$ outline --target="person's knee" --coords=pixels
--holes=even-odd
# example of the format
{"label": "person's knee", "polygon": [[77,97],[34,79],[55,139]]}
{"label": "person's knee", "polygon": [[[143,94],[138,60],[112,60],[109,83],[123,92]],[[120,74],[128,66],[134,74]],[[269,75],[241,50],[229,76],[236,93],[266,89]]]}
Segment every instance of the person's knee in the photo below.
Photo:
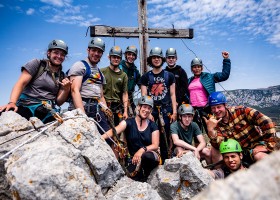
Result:
{"label": "person's knee", "polygon": [[257,161],[262,159],[266,157],[268,154],[264,152],[259,152],[254,155],[254,160]]}

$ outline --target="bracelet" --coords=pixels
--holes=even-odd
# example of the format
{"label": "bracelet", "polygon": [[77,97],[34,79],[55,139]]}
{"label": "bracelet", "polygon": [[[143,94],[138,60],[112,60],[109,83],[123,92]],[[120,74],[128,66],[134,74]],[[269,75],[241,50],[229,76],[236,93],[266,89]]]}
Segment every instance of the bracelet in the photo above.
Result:
{"label": "bracelet", "polygon": [[8,104],[16,104],[13,102],[8,102]]}
{"label": "bracelet", "polygon": [[142,147],[146,153],[147,150],[147,147],[145,146]]}

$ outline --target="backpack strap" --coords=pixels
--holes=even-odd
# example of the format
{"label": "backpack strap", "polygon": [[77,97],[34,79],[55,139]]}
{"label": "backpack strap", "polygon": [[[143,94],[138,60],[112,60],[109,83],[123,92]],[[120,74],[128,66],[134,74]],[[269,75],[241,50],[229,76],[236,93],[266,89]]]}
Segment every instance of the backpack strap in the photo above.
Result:
{"label": "backpack strap", "polygon": [[82,80],[82,84],[83,83],[89,78],[91,73],[91,69],[89,65],[85,60],[81,60],[81,61],[84,65],[86,68],[86,70]]}
{"label": "backpack strap", "polygon": [[169,73],[168,75],[169,72],[165,70],[164,71],[164,77],[165,83],[167,87],[171,85],[167,85],[169,84]]}
{"label": "backpack strap", "polygon": [[32,78],[30,82],[33,82],[38,78],[46,71],[47,71],[47,64],[46,60],[40,60],[39,67],[36,75]]}

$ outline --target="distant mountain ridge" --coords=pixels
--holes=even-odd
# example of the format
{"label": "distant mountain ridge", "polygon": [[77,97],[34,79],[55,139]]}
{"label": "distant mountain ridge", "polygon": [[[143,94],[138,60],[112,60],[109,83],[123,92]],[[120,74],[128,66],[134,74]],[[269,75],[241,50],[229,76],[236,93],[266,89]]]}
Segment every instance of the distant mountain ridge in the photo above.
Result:
{"label": "distant mountain ridge", "polygon": [[280,85],[276,85],[278,86],[272,86],[267,88],[255,89],[241,89],[225,91],[223,92],[226,96],[227,97],[228,105],[243,105],[255,108],[267,115],[274,118],[280,118]]}
{"label": "distant mountain ridge", "polygon": [[256,106],[262,108],[274,106],[280,106],[280,85],[276,86],[274,86],[266,88],[258,89],[241,89],[233,90],[225,92],[223,93],[227,96],[228,104],[233,105],[237,105]]}

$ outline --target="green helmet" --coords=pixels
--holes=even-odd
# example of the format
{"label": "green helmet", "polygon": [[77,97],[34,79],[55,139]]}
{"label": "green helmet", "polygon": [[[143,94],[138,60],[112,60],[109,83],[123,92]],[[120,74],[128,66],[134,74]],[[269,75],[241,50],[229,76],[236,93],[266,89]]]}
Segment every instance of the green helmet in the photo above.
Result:
{"label": "green helmet", "polygon": [[194,115],[194,108],[189,104],[182,104],[178,109],[178,113],[179,115],[190,114]]}
{"label": "green helmet", "polygon": [[203,66],[202,60],[198,58],[194,58],[191,62],[191,67],[193,67],[195,65]]}
{"label": "green helmet", "polygon": [[105,43],[102,39],[98,38],[92,38],[88,44],[89,49],[90,48],[94,48],[95,47],[101,49],[104,53],[105,49]]}
{"label": "green helmet", "polygon": [[66,43],[64,41],[60,40],[53,40],[49,43],[48,48],[48,50],[57,49],[61,49],[65,51],[67,55],[68,53],[68,47]]}
{"label": "green helmet", "polygon": [[172,56],[177,57],[177,54],[176,49],[172,48],[168,48],[166,51],[166,59],[168,56]]}
{"label": "green helmet", "polygon": [[138,102],[138,105],[148,105],[152,107],[153,107],[154,103],[153,100],[151,96],[149,96],[145,95],[141,97]]}
{"label": "green helmet", "polygon": [[242,149],[239,143],[239,142],[234,139],[227,139],[223,141],[220,145],[219,150],[220,148],[220,152],[221,154],[228,153],[232,153],[236,152],[238,153],[242,152]]}
{"label": "green helmet", "polygon": [[137,46],[132,45],[130,46],[128,46],[125,51],[125,53],[130,52],[134,53],[137,59],[137,57],[138,51],[136,47]]}
{"label": "green helmet", "polygon": [[122,58],[122,50],[119,46],[115,46],[111,48],[109,53],[109,57],[110,56],[114,55],[119,57]]}

